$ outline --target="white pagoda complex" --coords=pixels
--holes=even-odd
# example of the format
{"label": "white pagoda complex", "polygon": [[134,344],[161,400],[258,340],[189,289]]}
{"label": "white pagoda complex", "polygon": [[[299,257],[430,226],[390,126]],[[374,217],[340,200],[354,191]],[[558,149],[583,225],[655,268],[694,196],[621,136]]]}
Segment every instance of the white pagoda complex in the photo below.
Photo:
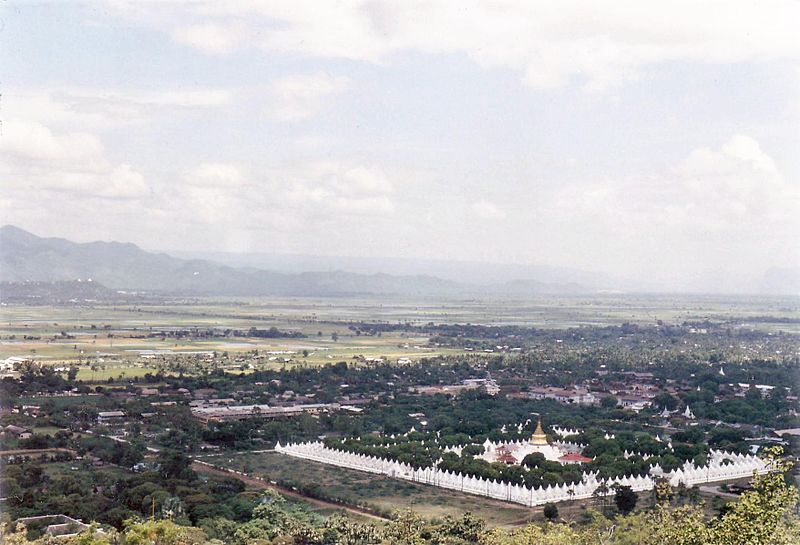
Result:
{"label": "white pagoda complex", "polygon": [[563,464],[574,463],[584,463],[592,460],[574,452],[570,452],[558,444],[551,444],[542,428],[541,420],[538,420],[536,429],[529,440],[509,443],[494,443],[487,439],[484,443],[484,453],[477,457],[490,462],[500,462],[508,464],[521,464],[525,457],[530,454],[539,453],[543,455],[546,460]]}

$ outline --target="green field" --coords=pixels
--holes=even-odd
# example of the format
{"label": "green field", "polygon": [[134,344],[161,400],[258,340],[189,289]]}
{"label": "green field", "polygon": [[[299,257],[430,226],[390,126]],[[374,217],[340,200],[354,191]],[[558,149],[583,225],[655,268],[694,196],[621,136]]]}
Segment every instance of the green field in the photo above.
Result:
{"label": "green field", "polygon": [[32,429],[32,433],[40,435],[54,435],[60,431],[69,431],[53,426],[40,426],[42,427],[37,426]]}
{"label": "green field", "polygon": [[[482,299],[454,300],[347,299],[343,298],[207,299],[137,306],[4,306],[0,312],[0,358],[23,357],[57,365],[80,365],[79,379],[85,380],[140,376],[155,369],[155,361],[166,355],[193,357],[209,352],[235,356],[257,350],[262,356],[258,368],[277,368],[287,365],[314,365],[365,358],[382,358],[393,362],[402,357],[415,361],[428,355],[461,353],[456,349],[429,346],[427,336],[392,332],[376,337],[354,335],[345,324],[351,321],[409,322],[418,325],[429,323],[513,324],[543,328],[560,328],[617,324],[625,322],[645,324],[709,320],[713,322],[731,321],[737,327],[800,333],[800,298],[791,298],[699,296],[608,296],[542,297],[525,300]],[[307,337],[274,339],[241,337],[189,338],[179,339],[148,335],[161,330],[248,329],[252,327],[266,329],[274,326],[282,330],[299,331]],[[89,359],[96,366],[93,372],[89,366]]]}
{"label": "green field", "polygon": [[[169,354],[190,356],[210,352],[236,354],[258,350],[266,355],[259,367],[276,368],[285,365],[284,358],[307,365],[316,365],[351,359],[355,357],[395,359],[403,357],[414,360],[431,355],[459,352],[451,349],[436,350],[426,347],[427,338],[390,334],[379,337],[357,337],[343,325],[319,322],[311,317],[304,317],[302,305],[281,315],[266,315],[248,307],[223,305],[210,307],[193,305],[186,307],[160,307],[124,310],[106,308],[20,307],[3,308],[0,326],[0,358],[23,357],[54,364],[78,364],[91,358],[101,368],[92,373],[87,365],[81,368],[78,378],[86,380],[101,380],[124,373],[126,377],[139,376],[152,371],[147,359]],[[143,338],[154,329],[232,329],[267,328],[272,327],[305,333],[306,338],[267,339],[246,337],[206,339]],[[330,338],[333,333],[339,336],[338,342]],[[156,354],[144,355],[148,350]],[[351,319],[344,315],[338,319]]]}
{"label": "green field", "polygon": [[207,457],[209,463],[239,470],[247,470],[252,474],[278,482],[290,482],[299,487],[314,484],[329,497],[339,498],[351,505],[359,505],[388,513],[395,510],[412,509],[425,517],[440,517],[446,515],[457,517],[468,511],[484,519],[492,526],[514,526],[529,520],[535,511],[524,507],[437,488],[299,459],[276,453],[267,452],[254,454],[246,453]]}

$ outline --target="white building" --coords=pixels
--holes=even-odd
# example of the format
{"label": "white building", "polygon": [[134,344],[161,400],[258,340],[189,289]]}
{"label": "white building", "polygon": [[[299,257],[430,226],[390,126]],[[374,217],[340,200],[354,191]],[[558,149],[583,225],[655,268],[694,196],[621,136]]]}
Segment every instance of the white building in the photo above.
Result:
{"label": "white building", "polygon": [[484,443],[484,453],[478,457],[491,463],[496,462],[518,465],[530,454],[539,453],[543,455],[546,460],[563,464],[575,463],[579,464],[591,461],[591,458],[587,458],[575,452],[570,452],[559,444],[551,444],[543,430],[539,420],[536,429],[530,439],[525,442],[504,443],[496,444],[487,439]]}

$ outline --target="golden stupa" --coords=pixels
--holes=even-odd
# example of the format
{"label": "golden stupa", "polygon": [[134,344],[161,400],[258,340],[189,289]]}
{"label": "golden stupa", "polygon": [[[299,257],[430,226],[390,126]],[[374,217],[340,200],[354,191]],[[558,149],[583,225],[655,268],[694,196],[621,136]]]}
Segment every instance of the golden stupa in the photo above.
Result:
{"label": "golden stupa", "polygon": [[541,417],[538,420],[536,429],[531,438],[530,444],[535,445],[548,445],[549,443],[547,437],[542,428],[541,421]]}

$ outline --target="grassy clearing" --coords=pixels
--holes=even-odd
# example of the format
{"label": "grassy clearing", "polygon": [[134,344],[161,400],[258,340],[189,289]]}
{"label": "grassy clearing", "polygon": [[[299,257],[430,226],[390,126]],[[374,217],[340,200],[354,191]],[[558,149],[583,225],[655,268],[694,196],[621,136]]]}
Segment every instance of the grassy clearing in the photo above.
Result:
{"label": "grassy clearing", "polygon": [[37,427],[33,428],[32,433],[40,435],[47,435],[54,436],[57,432],[62,431],[69,431],[59,427],[51,426],[43,426],[41,427]]}
{"label": "grassy clearing", "polygon": [[277,482],[292,481],[296,486],[316,484],[327,495],[340,498],[352,505],[365,505],[387,512],[410,508],[427,518],[447,515],[458,516],[468,511],[484,519],[492,526],[509,526],[521,523],[531,516],[531,510],[523,507],[442,489],[388,478],[298,459],[275,453],[264,453],[256,454],[242,453],[209,458],[209,462],[240,470],[248,470],[252,473]]}
{"label": "grassy clearing", "polygon": [[148,373],[155,374],[157,370],[151,367],[141,367],[129,365],[109,366],[93,371],[89,366],[80,366],[77,376],[77,380],[92,381],[103,381],[109,378],[117,379],[121,376],[128,379],[135,377],[141,377]]}

